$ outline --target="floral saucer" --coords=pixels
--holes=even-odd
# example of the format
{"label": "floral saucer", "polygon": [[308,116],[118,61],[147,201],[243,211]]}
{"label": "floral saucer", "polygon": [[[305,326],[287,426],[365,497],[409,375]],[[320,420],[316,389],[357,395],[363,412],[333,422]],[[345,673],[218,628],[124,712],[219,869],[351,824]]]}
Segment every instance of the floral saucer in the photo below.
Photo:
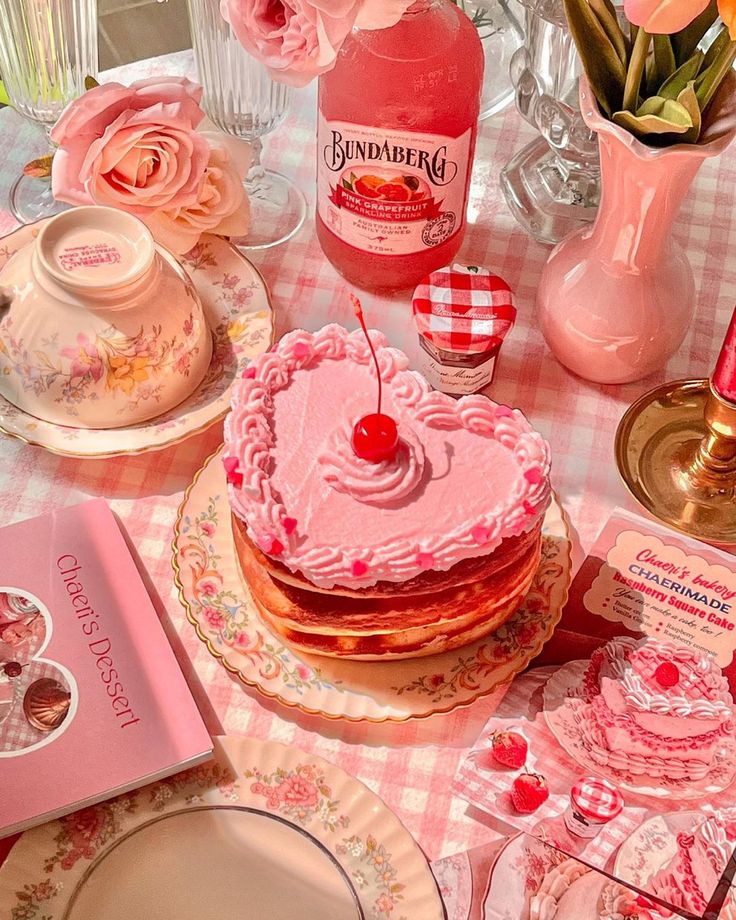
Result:
{"label": "floral saucer", "polygon": [[[181,261],[193,279],[214,338],[212,360],[203,381],[190,397],[170,411],[145,423],[114,429],[77,429],[39,420],[0,397],[0,432],[58,454],[87,458],[101,458],[164,449],[202,431],[224,416],[229,406],[229,385],[250,359],[267,350],[273,342],[274,320],[267,287],[259,272],[235,247],[221,237],[206,235]],[[114,373],[117,386],[127,371],[132,385],[139,386],[146,371],[140,367],[142,354],[129,358],[115,350],[116,343],[86,341],[80,344],[82,360],[89,373]],[[25,376],[34,375],[40,391],[62,372],[43,352],[29,353],[18,348],[12,360],[34,365]],[[22,227],[0,240],[0,268],[17,251],[37,235],[44,221]],[[69,383],[79,389],[80,379],[76,377]],[[0,348],[7,348],[0,340]]]}
{"label": "floral saucer", "polygon": [[124,920],[155,917],[164,920],[200,920],[204,918],[245,916],[287,920],[298,916],[328,920],[442,920],[445,912],[428,863],[412,837],[383,801],[359,781],[323,759],[277,743],[231,736],[215,739],[215,760],[26,832],[15,845],[0,872],[0,915],[11,920]]}
{"label": "floral saucer", "polygon": [[225,477],[219,451],[207,460],[184,495],[175,531],[173,562],[180,599],[198,635],[215,658],[247,685],[285,705],[332,719],[377,722],[398,722],[445,713],[487,695],[519,673],[542,648],[561,616],[571,577],[570,538],[564,513],[555,500],[544,521],[542,560],[529,593],[516,615],[494,634],[460,649],[438,655],[395,662],[343,661],[309,655],[292,650],[262,622],[246,586],[242,583],[233,538]]}
{"label": "floral saucer", "polygon": [[589,660],[580,660],[567,663],[554,672],[544,686],[544,715],[549,726],[558,743],[584,769],[608,778],[622,790],[657,798],[665,797],[678,800],[697,799],[724,791],[736,780],[736,739],[733,735],[726,738],[710,773],[700,781],[691,781],[624,772],[609,766],[604,766],[594,760],[581,727],[583,701],[577,694],[581,686],[584,673],[589,664]]}
{"label": "floral saucer", "polygon": [[[546,876],[557,867],[571,859],[566,854],[529,835],[519,834],[509,839],[494,863],[489,876],[485,899],[481,909],[481,920],[514,920],[532,917],[547,917],[556,920],[573,920],[570,912],[558,912],[555,894],[559,897],[565,890],[545,895],[543,904],[532,905]],[[574,920],[597,920],[599,913],[597,909],[597,897],[607,880],[606,876],[580,864],[580,875],[586,875],[587,897],[583,902],[586,914],[576,913]]]}

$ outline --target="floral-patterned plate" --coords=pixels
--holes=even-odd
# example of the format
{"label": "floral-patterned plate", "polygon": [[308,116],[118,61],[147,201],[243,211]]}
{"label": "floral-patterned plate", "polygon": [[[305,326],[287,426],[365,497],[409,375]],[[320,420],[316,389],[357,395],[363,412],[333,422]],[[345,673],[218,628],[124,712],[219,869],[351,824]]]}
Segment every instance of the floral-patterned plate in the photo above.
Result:
{"label": "floral-patterned plate", "polygon": [[401,822],[371,790],[322,758],[276,743],[229,736],[215,740],[215,760],[154,784],[26,832],[15,845],[0,872],[0,916],[13,920],[126,920],[155,917],[159,920],[203,920],[207,918],[251,917],[285,920],[301,917],[325,920],[442,920],[445,912],[426,858]]}
{"label": "floral-patterned plate", "polygon": [[[213,335],[213,353],[211,363],[203,381],[190,397],[172,410],[145,423],[114,429],[77,429],[39,420],[0,397],[0,432],[58,454],[87,458],[99,458],[164,449],[207,428],[223,416],[229,407],[229,385],[250,359],[267,350],[273,342],[274,320],[266,284],[257,269],[226,239],[206,234],[195,247],[180,260],[194,281]],[[113,370],[117,381],[128,369],[131,383],[140,387],[145,370],[135,365],[143,356],[136,352],[135,356],[115,353],[110,342],[84,342],[83,362],[89,373],[105,373],[105,362],[114,362]],[[38,233],[44,221],[22,227],[0,240],[0,268]],[[44,387],[47,380],[63,372],[41,354],[31,355],[21,350],[14,359],[23,362],[37,362],[36,375],[39,387]],[[77,375],[69,382],[77,388],[84,385],[84,378]]]}
{"label": "floral-patterned plate", "polygon": [[447,712],[489,694],[526,667],[552,633],[567,597],[571,571],[569,531],[562,509],[555,501],[545,517],[542,559],[528,596],[517,613],[494,634],[458,650],[434,656],[390,662],[343,661],[294,652],[262,622],[240,575],[233,539],[225,476],[219,451],[207,460],[184,495],[175,531],[173,562],[180,596],[189,619],[212,655],[246,684],[288,706],[329,718],[353,721],[396,722]]}

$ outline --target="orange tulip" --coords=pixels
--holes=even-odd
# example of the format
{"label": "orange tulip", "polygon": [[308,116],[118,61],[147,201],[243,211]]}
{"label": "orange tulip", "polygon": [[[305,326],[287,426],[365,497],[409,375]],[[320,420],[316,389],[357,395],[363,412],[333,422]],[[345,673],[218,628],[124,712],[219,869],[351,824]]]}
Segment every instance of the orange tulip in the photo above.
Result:
{"label": "orange tulip", "polygon": [[[627,19],[635,25],[644,28],[649,34],[673,34],[683,29],[705,10],[709,0],[625,0],[624,8]],[[736,0],[718,0],[718,9],[723,22],[728,28],[732,39],[736,40]]]}

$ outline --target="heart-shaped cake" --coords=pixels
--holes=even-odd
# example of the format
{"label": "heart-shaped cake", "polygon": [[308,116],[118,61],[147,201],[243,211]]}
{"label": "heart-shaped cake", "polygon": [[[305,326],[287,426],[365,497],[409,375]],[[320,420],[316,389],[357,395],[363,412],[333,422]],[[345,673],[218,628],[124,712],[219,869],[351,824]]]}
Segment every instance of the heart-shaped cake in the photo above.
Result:
{"label": "heart-shaped cake", "polygon": [[[383,635],[424,627],[422,595],[432,594],[432,623],[448,623],[456,603],[479,631],[468,605],[467,586],[474,583],[492,629],[498,625],[488,611],[489,596],[480,583],[490,579],[502,586],[504,610],[524,596],[539,559],[541,523],[550,498],[548,445],[520,413],[477,395],[456,400],[432,389],[420,375],[408,370],[408,359],[376,332],[371,333],[383,384],[383,411],[397,422],[399,442],[394,457],[377,462],[357,456],[350,439],[356,422],[374,410],[376,373],[369,345],[360,331],[351,333],[335,324],[313,334],[299,330],[286,335],[272,351],[256,359],[235,386],[231,412],[226,422],[224,460],[240,549],[248,556],[246,570],[260,565],[291,607],[290,626],[304,624],[301,636],[370,636],[371,606],[401,596],[393,623],[390,602],[378,629]],[[337,617],[335,594],[351,599],[350,613]],[[437,615],[438,596],[446,602],[450,617]],[[498,579],[505,569],[524,574],[524,578]],[[418,654],[415,631],[408,653]],[[299,616],[308,606],[323,614]],[[349,654],[343,647],[326,652]]]}

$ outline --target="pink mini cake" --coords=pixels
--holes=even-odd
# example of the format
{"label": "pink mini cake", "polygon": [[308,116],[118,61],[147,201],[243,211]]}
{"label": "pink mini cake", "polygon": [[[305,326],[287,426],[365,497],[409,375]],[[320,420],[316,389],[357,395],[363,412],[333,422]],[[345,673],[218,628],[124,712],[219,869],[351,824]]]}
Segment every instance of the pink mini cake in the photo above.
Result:
{"label": "pink mini cake", "polygon": [[594,652],[583,680],[582,696],[586,703],[580,711],[580,729],[584,743],[597,763],[630,774],[697,781],[707,776],[714,765],[725,738],[734,731],[734,709],[728,681],[711,655],[670,642],[646,638],[639,641],[620,636]]}

